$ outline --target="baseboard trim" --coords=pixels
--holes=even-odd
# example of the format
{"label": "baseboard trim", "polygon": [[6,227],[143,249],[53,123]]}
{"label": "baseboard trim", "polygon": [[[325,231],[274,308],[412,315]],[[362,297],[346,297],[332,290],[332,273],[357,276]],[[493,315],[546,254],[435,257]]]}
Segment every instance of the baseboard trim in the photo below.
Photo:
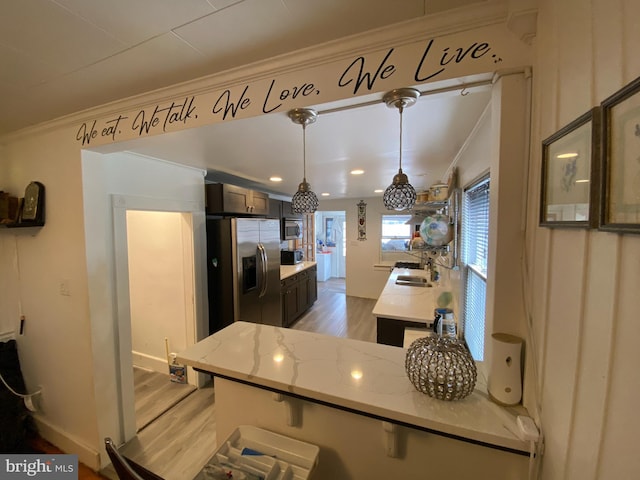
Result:
{"label": "baseboard trim", "polygon": [[10,340],[15,339],[15,331],[7,331],[5,332],[0,332],[0,342],[6,342]]}
{"label": "baseboard trim", "polygon": [[77,454],[79,461],[96,472],[100,470],[100,453],[79,441],[71,437],[65,432],[61,431],[58,427],[53,425],[36,413],[33,418],[38,430],[38,432],[41,437],[57,447],[64,452],[71,454]]}
{"label": "baseboard trim", "polygon": [[160,358],[139,352],[133,351],[132,353],[133,361],[133,365],[157,372],[167,374],[169,373],[168,363],[166,358]]}

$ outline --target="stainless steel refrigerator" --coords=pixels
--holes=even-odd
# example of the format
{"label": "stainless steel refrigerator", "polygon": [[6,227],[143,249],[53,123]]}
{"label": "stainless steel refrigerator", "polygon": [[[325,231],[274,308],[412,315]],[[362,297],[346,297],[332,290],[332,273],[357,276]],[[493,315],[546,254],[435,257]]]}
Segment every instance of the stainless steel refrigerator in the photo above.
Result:
{"label": "stainless steel refrigerator", "polygon": [[278,326],[282,326],[280,291],[280,224],[278,219],[252,218],[217,218],[207,220],[207,246],[210,334],[236,321],[245,321]]}

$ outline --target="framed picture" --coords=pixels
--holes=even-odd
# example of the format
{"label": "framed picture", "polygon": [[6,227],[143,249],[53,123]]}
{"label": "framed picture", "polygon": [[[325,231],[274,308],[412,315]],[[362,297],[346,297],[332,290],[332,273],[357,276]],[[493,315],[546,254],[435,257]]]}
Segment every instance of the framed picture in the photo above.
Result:
{"label": "framed picture", "polygon": [[325,218],[325,245],[330,246],[335,246],[335,241],[333,227],[334,219],[331,217],[327,218]]}
{"label": "framed picture", "polygon": [[572,227],[583,228],[598,227],[599,166],[601,122],[600,107],[595,107],[570,123],[542,142],[541,202],[539,224],[546,227]]}
{"label": "framed picture", "polygon": [[603,138],[601,188],[600,230],[633,233],[640,233],[640,77],[602,102],[602,134]]}

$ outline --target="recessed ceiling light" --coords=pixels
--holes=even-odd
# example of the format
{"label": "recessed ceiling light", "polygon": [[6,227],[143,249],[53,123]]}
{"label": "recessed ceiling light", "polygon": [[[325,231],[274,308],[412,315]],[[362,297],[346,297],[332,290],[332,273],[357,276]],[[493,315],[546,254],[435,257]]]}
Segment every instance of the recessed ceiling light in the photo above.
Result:
{"label": "recessed ceiling light", "polygon": [[556,158],[561,158],[559,159],[568,158],[573,158],[578,156],[578,153],[572,152],[567,152],[569,153],[558,154]]}
{"label": "recessed ceiling light", "polygon": [[374,190],[374,193],[381,193],[385,190],[381,189],[378,189]]}
{"label": "recessed ceiling light", "polygon": [[326,192],[324,192],[320,194],[322,195],[320,196],[330,196],[330,193]]}
{"label": "recessed ceiling light", "polygon": [[362,175],[364,172],[364,170],[360,169],[356,169],[349,172],[353,175]]}
{"label": "recessed ceiling light", "polygon": [[278,176],[273,176],[269,178],[270,181],[275,182],[281,182],[282,180],[282,178]]}

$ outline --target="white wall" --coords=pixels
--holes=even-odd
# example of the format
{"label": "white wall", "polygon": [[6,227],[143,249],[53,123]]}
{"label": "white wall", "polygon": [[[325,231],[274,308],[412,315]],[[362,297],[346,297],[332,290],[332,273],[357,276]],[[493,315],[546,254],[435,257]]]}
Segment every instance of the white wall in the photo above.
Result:
{"label": "white wall", "polygon": [[[21,312],[27,316],[25,334],[18,339],[23,371],[28,388],[43,385],[43,411],[39,418],[46,438],[95,468],[107,460],[98,456],[105,434],[121,439],[118,423],[117,350],[118,293],[114,279],[117,275],[113,223],[115,210],[125,208],[131,196],[146,198],[157,205],[191,202],[194,209],[195,251],[194,265],[204,265],[204,220],[201,177],[196,171],[122,154],[104,157],[97,153],[82,151],[82,144],[76,140],[79,125],[96,120],[99,127],[121,114],[133,119],[141,106],[151,112],[157,104],[198,91],[195,101],[203,112],[210,111],[210,104],[226,87],[239,91],[250,84],[254,91],[263,91],[274,77],[288,86],[315,78],[323,94],[282,107],[306,106],[305,102],[327,102],[365,93],[374,93],[411,84],[426,40],[436,35],[443,37],[440,48],[486,41],[501,52],[503,69],[529,63],[529,49],[505,26],[507,10],[501,2],[491,2],[483,13],[484,5],[403,25],[402,29],[375,33],[295,55],[239,70],[84,112],[2,138],[2,189],[20,193],[31,180],[40,180],[47,188],[47,226],[35,232],[3,231],[2,247],[10,250],[0,255],[0,276],[5,284],[18,286],[0,292],[0,326],[12,328]],[[380,244],[369,233],[380,232],[380,214],[385,211],[380,198],[366,199],[368,240],[360,243],[356,238],[356,200],[328,205],[329,209],[347,211],[347,278],[356,265],[371,265],[357,271],[347,288],[347,295],[377,298],[389,271],[374,271]],[[377,83],[367,91],[356,92],[336,86],[335,78],[346,63],[361,55],[375,57],[393,46],[397,71],[388,81]],[[494,62],[488,58],[449,64],[440,79],[452,78],[495,70]],[[174,130],[223,120],[204,114],[189,125],[173,125]],[[241,116],[259,115],[261,102],[257,100]],[[114,141],[99,135],[91,145],[113,143],[111,152],[118,147]],[[124,128],[119,141],[135,139],[138,133]],[[61,280],[69,285],[71,296],[60,295]],[[425,71],[439,65],[434,54],[435,64],[423,65]],[[205,285],[201,272],[196,284]],[[201,316],[207,307],[197,304]],[[483,28],[470,31],[474,24]]]}
{"label": "white wall", "polygon": [[188,304],[192,298],[192,263],[189,263],[186,273],[183,252],[185,247],[190,251],[190,245],[184,245],[183,228],[189,229],[191,224],[185,224],[183,214],[176,212],[155,212],[130,210],[126,212],[127,222],[127,237],[129,256],[129,279],[133,359],[134,365],[167,374],[168,372],[165,344],[166,338],[171,352],[181,352],[187,345],[187,335],[186,322],[194,320],[191,315],[187,316]]}
{"label": "white wall", "polygon": [[539,360],[540,413],[546,437],[542,476],[546,480],[640,478],[640,460],[637,448],[637,433],[640,429],[640,418],[637,414],[637,400],[640,395],[640,349],[638,345],[640,335],[638,287],[640,283],[640,237],[587,230],[550,229],[537,227],[540,183],[541,141],[640,75],[640,3],[636,0],[541,0],[539,4],[536,67],[534,71],[534,101],[532,157],[528,186],[529,203],[527,229],[528,300]]}
{"label": "white wall", "polygon": [[[22,194],[29,181],[38,180],[44,184],[46,191],[46,225],[42,228],[8,229],[2,231],[2,262],[0,276],[10,288],[0,291],[0,324],[3,328],[17,328],[20,313],[26,317],[24,334],[17,338],[22,371],[28,390],[33,391],[40,385],[43,391],[40,401],[39,427],[44,436],[65,450],[80,453],[82,461],[90,465],[97,464],[98,427],[96,411],[95,378],[93,370],[94,347],[91,341],[91,324],[88,305],[87,269],[85,261],[83,189],[78,148],[67,139],[73,138],[75,128],[43,129],[37,134],[23,136],[5,144],[1,177],[4,190]],[[60,295],[60,281],[66,281],[70,295]]]}
{"label": "white wall", "polygon": [[389,268],[378,268],[374,266],[380,262],[381,220],[382,213],[387,211],[382,202],[382,196],[362,199],[366,204],[366,240],[358,240],[357,221],[357,204],[361,199],[352,199],[330,200],[320,199],[319,210],[338,211],[345,211],[346,219],[346,295],[364,298],[378,298],[383,289],[389,274]]}
{"label": "white wall", "polygon": [[[123,338],[122,331],[130,328],[128,294],[129,289],[128,278],[119,271],[114,271],[123,256],[126,270],[126,250],[116,259],[115,252],[119,244],[126,243],[126,231],[124,227],[114,229],[114,208],[171,211],[191,211],[193,220],[195,265],[205,265],[205,260],[200,256],[205,250],[206,238],[204,221],[204,171],[124,153],[103,155],[93,152],[83,152],[83,172],[87,254],[87,264],[92,336],[95,351],[101,353],[95,355],[92,362],[95,373],[96,403],[101,437],[108,435],[115,439],[127,437],[124,432],[119,431],[119,419],[117,407],[121,397],[118,384],[120,368],[118,350],[131,351],[131,338],[129,333],[128,345],[120,342]],[[196,297],[202,302],[206,301],[206,281],[204,272],[196,270]],[[196,304],[196,314],[199,324],[206,324],[207,312],[203,304]],[[201,331],[197,337],[201,339],[205,332]],[[121,222],[126,221],[123,212]],[[131,386],[125,383],[125,389]]]}

